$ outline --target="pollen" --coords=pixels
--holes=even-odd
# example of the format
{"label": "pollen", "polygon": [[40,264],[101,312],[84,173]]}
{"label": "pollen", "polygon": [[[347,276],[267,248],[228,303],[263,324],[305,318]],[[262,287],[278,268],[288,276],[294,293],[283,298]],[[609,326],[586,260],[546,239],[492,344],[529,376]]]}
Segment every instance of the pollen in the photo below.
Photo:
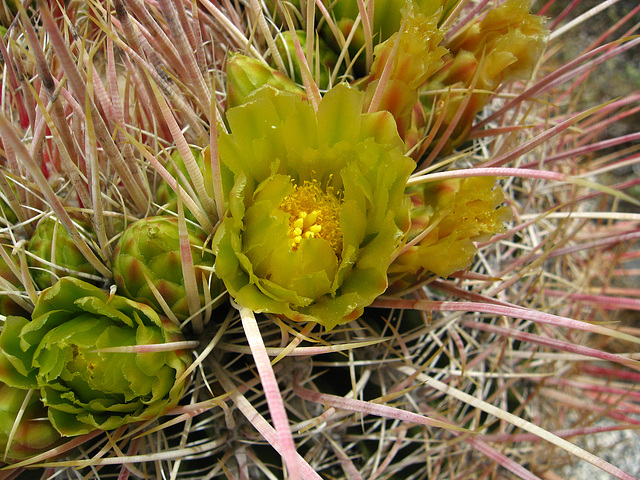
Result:
{"label": "pollen", "polygon": [[284,199],[279,208],[290,214],[288,235],[290,240],[289,246],[293,251],[297,250],[303,239],[320,238],[327,240],[335,253],[339,255],[342,247],[342,234],[339,223],[339,213],[341,202],[332,187],[322,188],[316,180],[311,180],[295,186],[293,192]]}

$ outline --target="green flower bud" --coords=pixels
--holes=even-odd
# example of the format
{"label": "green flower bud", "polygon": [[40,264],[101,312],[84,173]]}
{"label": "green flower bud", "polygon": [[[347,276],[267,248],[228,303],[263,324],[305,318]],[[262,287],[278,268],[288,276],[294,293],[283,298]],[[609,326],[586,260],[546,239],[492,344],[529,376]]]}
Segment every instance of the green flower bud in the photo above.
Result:
{"label": "green flower bud", "polygon": [[[26,314],[23,308],[16,302],[16,298],[23,289],[20,279],[18,279],[13,271],[2,256],[0,256],[0,315],[8,316],[11,315],[22,315]],[[2,244],[0,247],[10,256],[11,246]]]}
{"label": "green flower bud", "polygon": [[126,352],[110,350],[115,347],[154,345],[183,340],[181,332],[167,320],[163,321],[152,308],[117,295],[110,296],[98,288],[73,277],[65,277],[39,295],[30,321],[22,317],[8,317],[0,336],[0,381],[17,388],[39,390],[44,405],[48,407],[48,417],[55,429],[64,436],[81,435],[97,429],[109,430],[129,423],[153,419],[177,405],[185,388],[184,381],[177,382],[190,363],[189,353],[183,350]]}
{"label": "green flower bud", "polygon": [[[177,318],[182,321],[190,316],[181,259],[178,219],[166,215],[142,219],[129,226],[123,233],[114,250],[112,263],[114,278],[120,293],[134,300],[152,306],[159,312],[163,311],[150,286],[147,278],[161,295]],[[196,279],[199,284],[199,293],[201,306],[205,301],[203,283],[210,292],[210,298],[216,298],[223,290],[221,283],[211,270],[215,259],[212,253],[205,249],[206,234],[197,228],[188,223],[188,232],[191,249],[192,261],[196,271]]]}
{"label": "green flower bud", "polygon": [[[172,212],[177,214],[178,210],[177,199],[177,193],[166,181],[161,180],[156,190],[156,202],[161,205],[163,212]],[[189,182],[190,176],[186,166],[179,152],[176,149],[171,156],[171,159],[165,167],[169,174],[178,180],[179,185],[184,188],[185,182]],[[191,148],[191,152],[204,175],[205,179],[205,185],[211,184],[210,170],[206,169],[204,163],[204,156],[199,149]],[[183,204],[186,218],[196,223],[196,219],[191,211]]]}
{"label": "green flower bud", "polygon": [[392,254],[408,228],[408,203],[403,190],[415,163],[402,154],[402,144],[392,117],[387,111],[362,115],[363,95],[341,83],[323,97],[317,112],[297,96],[266,87],[256,92],[249,103],[226,112],[231,134],[220,134],[219,148],[224,194],[228,200],[228,214],[219,227],[213,241],[216,252],[215,270],[236,303],[257,312],[271,312],[298,321],[316,321],[329,329],[358,317],[365,307],[387,288],[386,274]]}
{"label": "green flower bud", "polygon": [[430,232],[417,244],[411,247],[395,259],[389,270],[389,274],[392,291],[398,291],[417,283],[430,274],[446,277],[457,271],[470,267],[477,250],[475,242],[488,240],[494,234],[504,230],[504,224],[510,217],[507,207],[500,207],[504,200],[501,190],[495,187],[495,177],[472,177],[424,184],[409,188],[407,194],[412,198],[412,227],[407,237],[409,241],[431,226]]}
{"label": "green flower bud", "polygon": [[34,282],[40,289],[44,289],[52,285],[58,278],[66,276],[82,277],[83,274],[96,276],[98,273],[88,260],[82,254],[67,231],[55,217],[49,216],[41,219],[38,223],[29,242],[27,250],[33,255],[28,255],[28,261]]}
{"label": "green flower bud", "polygon": [[[373,7],[372,42],[374,47],[385,42],[398,32],[406,16],[407,8],[427,17],[435,16],[436,20],[436,27],[440,26],[442,22],[461,0],[375,0]],[[332,3],[331,14],[336,19],[336,23],[345,38],[349,36],[354,27],[356,19],[360,12],[357,0],[338,0]],[[357,76],[363,76],[367,74],[364,70],[364,59],[362,54],[366,41],[361,20],[348,49],[352,57],[358,55],[355,67]],[[325,25],[321,31],[328,44],[337,51],[341,49],[329,27]],[[417,26],[416,29],[409,33],[409,37],[415,37],[418,42],[424,41],[419,37],[428,32],[421,32]]]}
{"label": "green flower bud", "polygon": [[[374,19],[372,27],[372,32],[375,37],[374,41],[376,44],[384,42],[400,29],[401,24],[404,17],[403,10],[407,7],[414,7],[426,15],[430,15],[440,12],[439,17],[444,18],[453,9],[460,0],[375,0],[374,7]],[[334,3],[331,11],[337,20],[344,19],[356,19],[360,12],[357,0],[339,0]]]}
{"label": "green flower bud", "polygon": [[2,196],[0,196],[0,226],[3,227],[7,226],[11,227],[17,223],[18,219],[16,215]]}
{"label": "green flower bud", "polygon": [[[299,60],[295,50],[295,45],[291,31],[286,30],[281,32],[276,38],[276,44],[279,52],[291,74],[291,77],[299,84],[303,84],[303,79]],[[331,71],[335,65],[337,60],[337,55],[326,44],[322,38],[318,38],[314,46],[319,55],[319,71],[312,74],[318,86],[322,89],[328,88]],[[306,33],[299,30],[295,32],[302,48],[306,53]],[[309,67],[313,69],[315,65],[315,60],[311,61]]]}
{"label": "green flower bud", "polygon": [[[39,391],[33,391],[30,397],[24,405],[29,390],[12,387],[0,382],[0,458],[5,461],[19,461],[47,451],[58,443],[60,439],[60,435],[53,427],[47,417],[47,411],[41,401]],[[11,439],[10,437],[19,413],[22,417]]]}
{"label": "green flower bud", "polygon": [[239,54],[231,54],[227,62],[226,69],[226,74],[227,109],[244,104],[251,93],[263,86],[268,85],[278,90],[290,92],[298,95],[304,98],[305,92],[294,81],[282,73],[270,67],[261,61]]}
{"label": "green flower bud", "polygon": [[280,0],[265,0],[264,3],[269,13],[269,17],[280,31],[286,30],[288,24],[287,23],[283,11],[287,10],[289,17],[294,20],[300,16],[301,5],[300,0],[290,0],[285,3]]}
{"label": "green flower bud", "polygon": [[14,18],[18,11],[17,4],[18,0],[4,0],[2,5],[0,7],[0,34],[4,35],[11,24]]}

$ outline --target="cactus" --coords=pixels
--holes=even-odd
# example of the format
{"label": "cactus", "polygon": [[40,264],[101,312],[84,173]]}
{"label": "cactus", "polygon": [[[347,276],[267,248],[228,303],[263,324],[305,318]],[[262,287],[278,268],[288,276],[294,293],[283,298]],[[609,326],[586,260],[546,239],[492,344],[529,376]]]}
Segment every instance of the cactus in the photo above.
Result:
{"label": "cactus", "polygon": [[[638,406],[636,331],[619,325],[621,311],[637,311],[637,214],[608,210],[639,203],[630,193],[639,180],[608,176],[639,163],[633,150],[611,148],[639,138],[635,133],[600,143],[593,140],[605,129],[637,112],[637,94],[579,112],[579,91],[594,68],[640,44],[630,33],[600,49],[589,48],[571,64],[549,63],[563,49],[564,27],[553,21],[548,52],[543,18],[530,12],[528,1],[393,0],[316,2],[92,1],[12,2],[0,8],[0,96],[0,309],[0,442],[9,478],[21,476],[25,467],[46,468],[38,477],[128,478],[384,478],[567,477],[557,446],[623,480],[630,476],[579,447],[577,437],[633,427]],[[310,61],[311,76],[302,75],[297,41]],[[553,1],[532,4],[553,15]],[[597,424],[605,416],[616,425]]]}

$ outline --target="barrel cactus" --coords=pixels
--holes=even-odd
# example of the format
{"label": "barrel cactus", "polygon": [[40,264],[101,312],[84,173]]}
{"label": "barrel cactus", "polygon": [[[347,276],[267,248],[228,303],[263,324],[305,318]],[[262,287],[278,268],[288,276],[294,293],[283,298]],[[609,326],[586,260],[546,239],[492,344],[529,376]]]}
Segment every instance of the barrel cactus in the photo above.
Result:
{"label": "barrel cactus", "polygon": [[[637,310],[638,243],[637,180],[627,175],[639,162],[634,148],[616,149],[639,138],[635,131],[605,143],[593,140],[637,112],[638,96],[613,90],[633,72],[633,59],[616,66],[614,76],[594,98],[620,98],[598,106],[578,92],[592,93],[589,75],[598,65],[636,50],[640,39],[613,35],[636,13],[622,15],[582,52],[578,24],[628,2],[605,2],[566,26],[563,19],[587,0],[376,0],[215,2],[207,0],[19,1],[0,2],[0,308],[0,443],[3,476],[45,478],[300,478],[443,479],[593,477],[565,471],[568,455],[591,462],[616,478],[631,479],[622,469],[580,448],[580,439],[603,431],[622,432],[637,425],[637,331],[617,322]],[[576,59],[558,59],[569,35]],[[570,3],[556,21],[544,22]]]}

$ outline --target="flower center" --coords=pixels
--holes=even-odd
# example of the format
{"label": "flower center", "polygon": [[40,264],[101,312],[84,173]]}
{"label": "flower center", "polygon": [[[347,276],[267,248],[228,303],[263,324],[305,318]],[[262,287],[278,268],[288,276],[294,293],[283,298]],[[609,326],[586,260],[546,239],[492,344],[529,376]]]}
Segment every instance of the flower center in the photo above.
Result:
{"label": "flower center", "polygon": [[288,235],[290,239],[290,247],[293,251],[297,250],[301,241],[306,238],[321,238],[328,241],[335,253],[339,255],[342,245],[342,234],[339,224],[339,218],[340,200],[331,187],[327,187],[325,190],[321,189],[317,181],[306,181],[301,185],[296,185],[293,192],[284,199],[279,208],[290,214]]}

